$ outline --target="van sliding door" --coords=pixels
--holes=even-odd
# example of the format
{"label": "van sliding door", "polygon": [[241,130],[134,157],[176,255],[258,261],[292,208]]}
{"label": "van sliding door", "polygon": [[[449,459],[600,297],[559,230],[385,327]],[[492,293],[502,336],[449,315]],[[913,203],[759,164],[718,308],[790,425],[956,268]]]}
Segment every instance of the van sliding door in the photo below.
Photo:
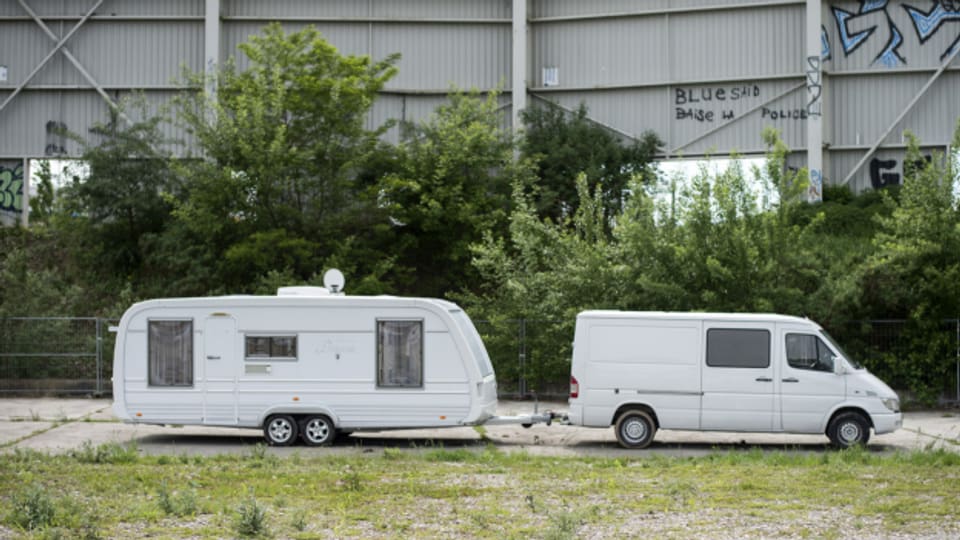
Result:
{"label": "van sliding door", "polygon": [[774,366],[771,361],[774,330],[773,325],[736,323],[708,323],[704,325],[706,333],[702,383],[703,393],[701,415],[701,428],[705,430],[748,431],[769,431],[773,429],[774,401]]}

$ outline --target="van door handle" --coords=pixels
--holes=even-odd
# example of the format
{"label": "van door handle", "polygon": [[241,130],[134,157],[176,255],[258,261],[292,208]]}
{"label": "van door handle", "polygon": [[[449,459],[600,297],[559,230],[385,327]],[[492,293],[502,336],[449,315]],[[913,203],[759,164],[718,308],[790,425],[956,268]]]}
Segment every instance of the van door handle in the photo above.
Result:
{"label": "van door handle", "polygon": [[782,379],[782,382],[791,383],[798,383],[799,381],[798,379],[794,377],[789,377],[791,378],[786,378]]}
{"label": "van door handle", "polygon": [[209,360],[219,360],[222,358],[218,355],[216,356],[212,355],[208,355],[205,357]]}
{"label": "van door handle", "polygon": [[772,382],[773,379],[772,378],[764,377],[760,377],[756,378],[757,383],[758,382]]}

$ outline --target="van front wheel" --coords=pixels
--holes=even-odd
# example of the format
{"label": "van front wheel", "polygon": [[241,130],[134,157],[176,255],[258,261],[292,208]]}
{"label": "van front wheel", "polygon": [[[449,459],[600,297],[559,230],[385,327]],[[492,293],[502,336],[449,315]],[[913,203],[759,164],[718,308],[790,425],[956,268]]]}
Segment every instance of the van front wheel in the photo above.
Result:
{"label": "van front wheel", "polygon": [[849,448],[858,445],[866,445],[870,436],[870,428],[868,422],[861,414],[854,412],[846,412],[836,416],[830,424],[827,434],[833,444],[839,448]]}
{"label": "van front wheel", "polygon": [[640,410],[628,410],[622,414],[618,419],[615,426],[616,436],[619,443],[622,447],[630,449],[640,449],[648,447],[651,443],[653,439],[657,428],[651,417],[647,412]]}

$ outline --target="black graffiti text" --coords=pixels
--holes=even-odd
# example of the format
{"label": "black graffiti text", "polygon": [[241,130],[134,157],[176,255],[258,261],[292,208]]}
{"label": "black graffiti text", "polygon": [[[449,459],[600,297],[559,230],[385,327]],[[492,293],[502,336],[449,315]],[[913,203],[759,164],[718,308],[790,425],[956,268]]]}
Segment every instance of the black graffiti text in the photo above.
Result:
{"label": "black graffiti text", "polygon": [[761,118],[768,118],[772,120],[805,120],[808,116],[807,110],[802,108],[790,109],[772,109],[767,107],[763,107],[761,113]]}
{"label": "black graffiti text", "polygon": [[674,88],[675,100],[675,105],[680,105],[701,103],[719,101],[735,101],[747,98],[760,97],[760,87],[757,85],[744,85],[746,86],[726,87],[712,87],[678,88]]}

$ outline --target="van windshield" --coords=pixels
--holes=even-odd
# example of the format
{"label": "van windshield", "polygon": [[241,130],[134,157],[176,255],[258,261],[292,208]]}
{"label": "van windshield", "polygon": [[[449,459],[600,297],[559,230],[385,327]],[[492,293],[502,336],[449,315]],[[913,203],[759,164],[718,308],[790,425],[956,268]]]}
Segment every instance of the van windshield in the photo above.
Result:
{"label": "van windshield", "polygon": [[820,332],[822,336],[838,354],[844,358],[850,365],[853,369],[858,370],[863,369],[863,365],[861,364],[840,347],[840,346],[825,330],[821,329]]}
{"label": "van windshield", "polygon": [[482,376],[486,377],[493,374],[493,369],[490,359],[484,346],[481,338],[471,320],[463,310],[449,310],[455,320],[462,330],[468,344],[475,359]]}

